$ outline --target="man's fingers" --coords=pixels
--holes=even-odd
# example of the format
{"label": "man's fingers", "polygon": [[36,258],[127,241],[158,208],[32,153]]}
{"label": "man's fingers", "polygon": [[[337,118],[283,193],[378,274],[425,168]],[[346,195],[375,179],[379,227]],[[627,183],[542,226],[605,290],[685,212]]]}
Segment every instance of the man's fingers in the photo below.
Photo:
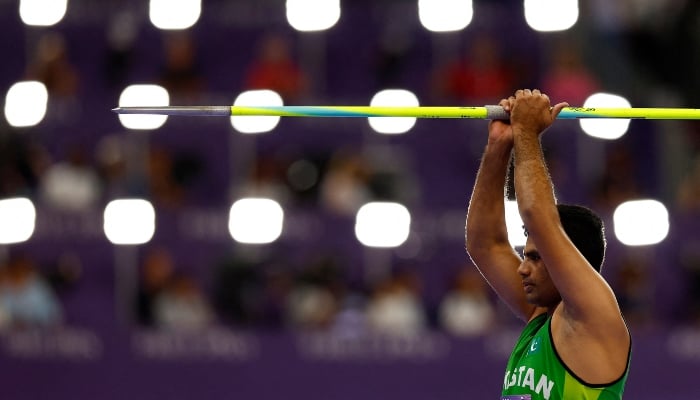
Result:
{"label": "man's fingers", "polygon": [[512,108],[512,104],[515,99],[513,96],[511,96],[507,99],[502,99],[499,103],[499,104],[506,112],[510,112],[511,108]]}
{"label": "man's fingers", "polygon": [[551,112],[553,119],[555,119],[564,107],[568,107],[570,105],[566,102],[561,102],[552,107]]}

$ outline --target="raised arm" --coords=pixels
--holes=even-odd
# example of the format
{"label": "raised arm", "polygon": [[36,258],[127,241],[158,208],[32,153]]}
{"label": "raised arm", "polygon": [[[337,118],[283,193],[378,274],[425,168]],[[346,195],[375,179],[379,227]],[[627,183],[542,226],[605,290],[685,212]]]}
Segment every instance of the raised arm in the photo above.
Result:
{"label": "raised arm", "polygon": [[[493,289],[518,317],[527,321],[534,311],[535,307],[527,303],[523,290],[522,282],[517,272],[521,260],[509,242],[505,221],[504,198],[504,188],[513,145],[513,137],[511,125],[500,121],[490,121],[489,126],[489,133],[487,145],[482,158],[468,210],[466,225],[466,249],[473,262]],[[510,111],[510,101],[503,99],[500,104]]]}
{"label": "raised arm", "polygon": [[549,176],[540,143],[540,135],[553,121],[566,102],[550,108],[548,97],[536,90],[532,92],[528,90],[517,92],[512,115],[514,138],[515,176],[515,187],[519,210],[530,239],[534,242],[551,278],[560,294],[567,313],[576,319],[589,320],[598,320],[603,312],[619,318],[619,311],[616,300],[610,288],[598,272],[594,270],[569,239],[564,231],[559,218],[551,180]]}
{"label": "raised arm", "polygon": [[[593,379],[616,376],[616,371],[624,370],[629,342],[629,335],[621,315],[615,296],[607,283],[576,248],[565,232],[560,220],[553,192],[553,186],[547,170],[540,142],[540,136],[552,123],[566,103],[560,103],[551,108],[548,97],[537,90],[518,90],[511,111],[511,120],[514,138],[515,186],[519,210],[528,233],[528,239],[533,242],[551,280],[561,296],[561,302],[554,312],[551,331],[555,341],[566,345],[559,348],[561,357],[571,362],[570,367]],[[608,369],[614,371],[606,375]]]}

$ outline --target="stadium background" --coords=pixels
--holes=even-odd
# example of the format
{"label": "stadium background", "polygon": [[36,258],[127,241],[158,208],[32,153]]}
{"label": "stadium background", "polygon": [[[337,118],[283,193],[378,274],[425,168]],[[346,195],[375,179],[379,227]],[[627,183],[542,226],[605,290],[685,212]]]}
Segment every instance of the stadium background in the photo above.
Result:
{"label": "stadium background", "polygon": [[[199,21],[184,32],[161,31],[149,22],[147,1],[70,1],[64,20],[51,27],[27,27],[19,17],[17,1],[0,0],[0,92],[6,93],[14,82],[42,77],[50,91],[46,116],[35,127],[17,128],[0,119],[2,198],[27,197],[36,205],[36,226],[29,241],[1,246],[3,269],[18,260],[30,263],[55,296],[59,317],[47,324],[3,325],[0,346],[3,399],[66,398],[394,398],[417,399],[497,398],[506,357],[520,327],[491,295],[489,321],[478,331],[457,334],[446,329],[439,310],[458,273],[471,266],[463,248],[464,214],[485,139],[485,120],[420,120],[404,135],[379,135],[362,119],[282,119],[272,132],[252,136],[235,131],[227,118],[169,118],[162,127],[148,132],[125,129],[113,112],[123,88],[132,83],[158,83],[171,88],[171,104],[231,104],[239,92],[257,87],[246,78],[266,37],[284,37],[293,61],[307,77],[303,90],[285,93],[285,105],[365,105],[378,90],[395,87],[413,91],[424,105],[484,105],[500,99],[442,90],[436,82],[448,65],[486,41],[500,56],[487,70],[506,69],[510,87],[546,87],[556,51],[572,47],[601,91],[625,96],[634,107],[699,107],[700,6],[694,1],[623,1],[612,24],[606,2],[581,1],[579,21],[566,32],[540,33],[526,25],[521,1],[474,1],[474,19],[466,29],[452,33],[433,33],[420,26],[415,1],[342,1],[339,23],[325,32],[298,32],[288,25],[283,1],[203,1]],[[649,246],[624,246],[609,229],[609,251],[604,272],[620,299],[634,335],[634,351],[627,395],[632,399],[688,398],[700,364],[700,253],[698,173],[699,126],[688,121],[632,121],[623,138],[607,142],[584,135],[577,121],[561,121],[546,138],[547,153],[560,200],[595,205],[612,227],[612,211],[622,201],[648,197],[662,201],[670,211],[670,231],[664,242]],[[360,180],[362,198],[403,202],[412,212],[410,239],[395,249],[366,248],[354,237],[354,207],[324,192],[324,179],[340,171]],[[146,268],[155,253],[173,270],[171,286],[201,298],[212,318],[194,318],[197,327],[168,326],[138,306]],[[285,210],[284,232],[275,243],[254,246],[234,242],[227,227],[231,201],[249,194],[276,196]],[[108,201],[123,196],[149,199],[156,210],[156,233],[146,244],[113,245],[103,231],[103,210]],[[363,322],[376,298],[397,288],[410,292],[421,321],[396,322],[408,335],[370,332]],[[93,197],[73,193],[51,193],[50,170],[68,161],[96,179]],[[47,73],[36,65],[46,35],[64,43],[68,72],[60,67]],[[166,74],[166,44],[192,39],[194,67]],[[318,178],[300,189],[293,165],[310,167]],[[66,76],[76,85],[65,88]]]}

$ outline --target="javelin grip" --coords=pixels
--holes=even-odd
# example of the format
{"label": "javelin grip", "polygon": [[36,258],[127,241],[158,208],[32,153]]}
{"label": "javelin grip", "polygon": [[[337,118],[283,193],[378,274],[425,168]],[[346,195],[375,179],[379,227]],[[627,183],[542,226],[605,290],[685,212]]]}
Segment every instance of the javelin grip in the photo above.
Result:
{"label": "javelin grip", "polygon": [[509,120],[511,115],[504,110],[502,106],[492,105],[486,105],[485,107],[487,112],[486,119],[495,120]]}

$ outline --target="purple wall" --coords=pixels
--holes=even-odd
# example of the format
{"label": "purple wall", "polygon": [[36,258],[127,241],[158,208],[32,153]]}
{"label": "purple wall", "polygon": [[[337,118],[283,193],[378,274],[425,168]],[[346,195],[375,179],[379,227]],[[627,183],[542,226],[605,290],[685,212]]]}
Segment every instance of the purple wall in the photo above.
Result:
{"label": "purple wall", "polygon": [[[64,399],[87,398],[112,399],[138,398],[275,399],[417,399],[493,399],[498,398],[506,354],[518,331],[506,330],[487,337],[458,340],[437,333],[413,338],[385,338],[380,337],[348,338],[319,335],[254,335],[224,330],[185,335],[117,331],[99,332],[74,328],[50,333],[24,332],[3,336],[0,350],[0,374],[3,384],[3,398],[19,400],[45,398]],[[700,331],[669,330],[634,334],[632,366],[625,397],[636,400],[653,399],[685,399],[694,390],[697,373],[700,369]]]}

